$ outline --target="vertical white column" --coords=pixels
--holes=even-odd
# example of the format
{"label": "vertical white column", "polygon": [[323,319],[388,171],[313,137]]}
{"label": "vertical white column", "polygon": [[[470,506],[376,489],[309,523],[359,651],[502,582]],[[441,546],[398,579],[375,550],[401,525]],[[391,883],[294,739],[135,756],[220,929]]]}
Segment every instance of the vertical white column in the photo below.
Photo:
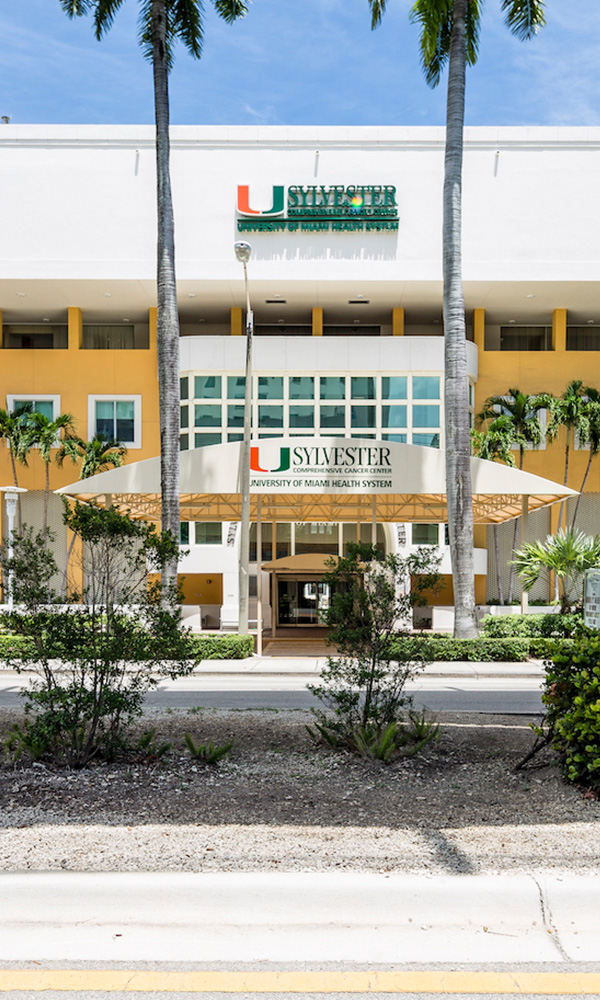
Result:
{"label": "vertical white column", "polygon": [[257,548],[256,553],[257,603],[257,654],[262,657],[263,646],[262,623],[262,508],[262,496],[258,495],[256,499],[256,544]]}

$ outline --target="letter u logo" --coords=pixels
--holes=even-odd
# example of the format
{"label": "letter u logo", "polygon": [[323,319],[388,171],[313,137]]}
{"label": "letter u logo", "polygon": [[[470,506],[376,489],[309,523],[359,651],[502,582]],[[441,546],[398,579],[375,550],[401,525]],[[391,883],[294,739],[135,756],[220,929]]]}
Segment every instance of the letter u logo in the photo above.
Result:
{"label": "letter u logo", "polygon": [[290,466],[290,448],[282,447],[279,450],[280,454],[279,461],[279,467],[274,469],[265,469],[260,466],[259,461],[259,450],[258,445],[250,448],[251,455],[250,460],[250,467],[252,471],[265,473],[268,472],[283,472],[289,470]]}
{"label": "letter u logo", "polygon": [[238,197],[237,204],[238,212],[243,215],[267,217],[282,215],[284,211],[284,186],[273,186],[273,196],[271,209],[259,211],[251,208],[249,202],[249,185],[240,185],[238,188]]}

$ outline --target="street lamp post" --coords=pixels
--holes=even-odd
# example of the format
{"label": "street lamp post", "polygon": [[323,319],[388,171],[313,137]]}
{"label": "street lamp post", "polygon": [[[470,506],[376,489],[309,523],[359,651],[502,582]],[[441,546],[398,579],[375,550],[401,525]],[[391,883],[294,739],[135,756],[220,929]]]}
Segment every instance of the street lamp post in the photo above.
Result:
{"label": "street lamp post", "polygon": [[250,503],[250,456],[251,416],[252,344],[254,325],[254,319],[250,301],[247,266],[252,250],[250,243],[241,241],[235,243],[235,253],[238,260],[243,264],[246,299],[246,347],[244,421],[241,457],[241,481],[240,485],[241,501],[241,524],[239,578],[239,633],[248,633],[249,579]]}
{"label": "street lamp post", "polygon": [[[4,496],[6,502],[7,524],[7,554],[9,563],[11,562],[14,554],[13,539],[15,520],[19,495],[27,490],[19,487],[0,487],[0,491]],[[13,610],[14,604],[14,571],[10,569],[7,575],[7,603],[9,612]]]}

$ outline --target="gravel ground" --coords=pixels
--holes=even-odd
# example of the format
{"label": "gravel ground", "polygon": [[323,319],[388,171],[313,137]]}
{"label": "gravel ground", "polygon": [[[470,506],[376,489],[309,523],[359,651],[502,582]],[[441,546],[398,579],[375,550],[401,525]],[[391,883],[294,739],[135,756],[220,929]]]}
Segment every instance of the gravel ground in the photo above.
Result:
{"label": "gravel ground", "polygon": [[[526,769],[515,774],[514,768],[534,739],[526,718],[440,714],[441,736],[419,756],[385,766],[312,746],[304,729],[310,714],[302,712],[184,710],[146,713],[140,731],[156,726],[158,738],[173,741],[174,749],[160,762],[101,765],[80,773],[3,760],[0,770],[0,869],[100,871],[337,870],[483,874],[536,871],[600,873],[600,802],[563,783],[549,756],[539,757]],[[182,732],[188,728],[197,741],[236,739],[232,754],[215,769],[195,763],[182,746]],[[18,716],[8,711],[0,714],[0,732],[5,732]]]}

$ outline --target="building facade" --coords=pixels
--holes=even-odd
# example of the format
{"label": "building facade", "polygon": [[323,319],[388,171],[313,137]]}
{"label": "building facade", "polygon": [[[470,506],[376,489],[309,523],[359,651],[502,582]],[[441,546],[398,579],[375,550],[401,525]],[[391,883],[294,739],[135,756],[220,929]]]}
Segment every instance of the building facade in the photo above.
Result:
{"label": "building facade", "polygon": [[[236,239],[251,242],[250,291],[255,321],[253,437],[338,437],[444,447],[441,207],[444,147],[443,129],[390,128],[174,127],[171,135],[181,333],[181,445],[184,450],[239,440],[243,432],[245,283],[233,249]],[[154,141],[151,127],[1,126],[0,171],[3,227],[0,232],[0,406],[10,411],[25,402],[48,415],[73,413],[81,438],[101,432],[125,443],[129,462],[155,455],[160,451],[156,370]],[[598,260],[600,129],[475,129],[466,130],[464,169],[463,262],[468,339],[469,407],[475,415],[487,397],[514,390],[561,394],[573,378],[600,387],[600,264]],[[205,625],[236,620],[239,535],[233,522],[182,522],[186,601],[201,606]],[[371,525],[301,522],[263,526],[262,563],[335,554],[357,537],[371,538]],[[280,625],[313,623],[319,603],[319,575],[299,571],[286,579],[275,601],[269,571],[260,578],[268,627],[272,608]],[[388,551],[404,552],[414,544],[440,544],[443,554],[444,602],[452,603],[449,556],[444,524],[380,524],[377,539]],[[476,597],[481,604],[497,598],[494,546],[481,525],[474,530]],[[25,520],[37,520],[43,501],[45,469],[33,452],[19,474]],[[564,438],[526,453],[526,470],[563,482]],[[593,462],[577,523],[586,531],[599,531],[600,460]],[[543,536],[558,525],[558,510],[554,506],[529,518],[531,536]],[[588,449],[574,448],[567,484],[578,490],[587,465]],[[498,528],[501,570],[506,585],[513,532],[511,523]],[[50,505],[59,559],[68,548],[58,499]],[[52,489],[76,480],[79,471],[69,463],[51,470]],[[7,451],[3,458],[2,486],[14,481]],[[533,597],[548,598],[545,582]],[[257,562],[255,534],[251,535],[252,559]]]}

